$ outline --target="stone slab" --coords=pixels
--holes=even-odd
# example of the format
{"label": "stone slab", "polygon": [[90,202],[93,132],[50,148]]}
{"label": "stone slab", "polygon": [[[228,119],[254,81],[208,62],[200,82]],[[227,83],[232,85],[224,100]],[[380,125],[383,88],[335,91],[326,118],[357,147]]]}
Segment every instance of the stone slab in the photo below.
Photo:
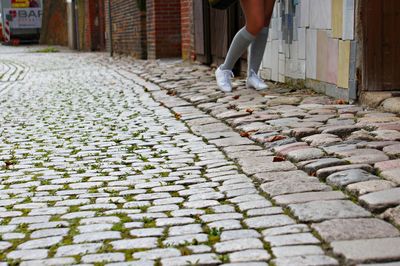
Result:
{"label": "stone slab", "polygon": [[400,260],[400,237],[394,238],[386,238],[362,240],[336,241],[332,242],[331,245],[334,254],[343,256],[348,264],[353,264],[366,262],[373,261],[377,262],[382,261],[387,261]]}
{"label": "stone slab", "polygon": [[312,177],[302,178],[298,178],[291,178],[284,180],[274,181],[262,184],[261,189],[272,197],[279,195],[315,191],[328,191],[332,189],[328,186],[319,182],[318,179]]}
{"label": "stone slab", "polygon": [[370,213],[359,206],[347,200],[333,200],[331,201],[315,201],[307,203],[295,204],[289,205],[289,208],[296,217],[302,222],[316,222],[333,219],[342,218],[355,218],[368,217],[372,215]]}
{"label": "stone slab", "polygon": [[279,205],[287,205],[297,203],[303,203],[312,201],[329,200],[337,200],[346,199],[347,197],[340,191],[326,191],[322,192],[315,192],[297,193],[286,195],[277,196],[272,199]]}
{"label": "stone slab", "polygon": [[352,164],[348,165],[343,165],[330,167],[324,168],[317,170],[316,175],[320,178],[324,179],[330,175],[337,172],[342,171],[353,169],[362,169],[369,172],[373,172],[373,168],[371,165],[365,164]]}
{"label": "stone slab", "polygon": [[338,261],[337,261],[333,258],[323,255],[309,255],[305,256],[301,256],[283,257],[272,260],[272,263],[277,266],[307,265],[308,266],[335,266],[339,265]]}
{"label": "stone slab", "polygon": [[362,218],[360,219],[337,219],[321,222],[323,223],[311,224],[312,228],[316,230],[323,240],[329,243],[333,241],[346,240],[364,239],[379,238],[394,237],[398,237],[400,234],[399,230],[392,225],[386,222],[379,219],[373,218]]}
{"label": "stone slab", "polygon": [[284,180],[291,178],[308,178],[307,174],[300,170],[295,170],[293,171],[284,171],[274,172],[256,173],[254,176],[258,181],[263,183],[266,182]]}
{"label": "stone slab", "polygon": [[268,172],[287,171],[296,170],[296,167],[292,163],[287,161],[279,162],[273,162],[274,157],[270,156],[265,156],[267,157],[257,157],[243,158],[239,159],[239,163],[241,166],[243,171],[247,174],[252,174],[259,173]]}
{"label": "stone slab", "polygon": [[339,187],[343,187],[353,183],[379,179],[379,177],[372,174],[364,170],[360,169],[353,169],[349,170],[337,172],[328,176],[326,180],[327,184]]}
{"label": "stone slab", "polygon": [[392,189],[376,192],[364,195],[359,198],[360,203],[367,208],[373,211],[378,211],[394,206],[400,205],[400,188],[392,188]]}
{"label": "stone slab", "polygon": [[356,195],[363,195],[369,193],[374,192],[391,189],[391,188],[395,187],[395,183],[385,180],[371,180],[369,181],[361,182],[348,185],[345,190]]}
{"label": "stone slab", "polygon": [[317,159],[323,157],[325,154],[321,149],[317,148],[304,148],[306,149],[301,149],[292,151],[287,153],[287,157],[292,161],[296,162],[314,159]]}

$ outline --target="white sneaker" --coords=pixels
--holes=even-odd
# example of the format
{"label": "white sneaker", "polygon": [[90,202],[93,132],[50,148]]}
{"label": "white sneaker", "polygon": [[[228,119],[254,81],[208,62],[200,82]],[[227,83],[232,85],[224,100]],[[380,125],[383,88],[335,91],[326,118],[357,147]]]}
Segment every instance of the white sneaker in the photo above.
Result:
{"label": "white sneaker", "polygon": [[249,88],[253,88],[257,90],[264,90],[268,88],[268,85],[264,83],[264,82],[252,69],[250,73],[250,74],[247,79],[246,83],[246,87]]}
{"label": "white sneaker", "polygon": [[233,72],[230,70],[226,70],[220,69],[220,67],[219,66],[215,72],[215,73],[217,84],[222,92],[232,92],[232,87],[231,80],[234,76]]}

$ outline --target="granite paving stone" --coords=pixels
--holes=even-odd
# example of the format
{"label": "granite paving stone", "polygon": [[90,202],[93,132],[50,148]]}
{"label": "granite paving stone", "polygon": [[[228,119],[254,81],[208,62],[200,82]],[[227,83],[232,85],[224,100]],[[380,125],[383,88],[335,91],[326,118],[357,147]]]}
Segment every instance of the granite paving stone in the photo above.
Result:
{"label": "granite paving stone", "polygon": [[118,250],[129,249],[153,248],[154,248],[158,246],[157,242],[157,238],[153,237],[142,237],[144,238],[129,239],[119,240],[110,242],[110,245],[112,245],[114,249]]}
{"label": "granite paving stone", "polygon": [[353,149],[355,150],[350,150],[346,151],[336,152],[336,155],[343,157],[348,161],[353,164],[372,164],[383,161],[389,160],[389,157],[383,152],[379,150],[373,149]]}
{"label": "granite paving stone", "polygon": [[8,259],[17,260],[32,260],[43,259],[47,257],[48,255],[48,250],[46,249],[32,249],[28,250],[14,250],[8,253],[7,256]]}
{"label": "granite paving stone", "polygon": [[303,161],[307,160],[316,159],[323,157],[325,155],[323,151],[321,149],[317,148],[307,148],[303,149],[300,149],[288,152],[287,155],[288,159],[295,162]]}
{"label": "granite paving stone", "polygon": [[337,172],[342,171],[344,171],[354,169],[360,169],[364,170],[368,172],[373,172],[373,167],[368,164],[351,164],[347,165],[343,165],[330,167],[319,169],[316,173],[317,177],[324,179],[330,175]]}
{"label": "granite paving stone", "polygon": [[295,223],[295,221],[289,217],[285,215],[274,215],[270,216],[263,216],[248,218],[244,220],[244,223],[250,228],[258,229],[265,228],[283,226],[293,224]]}
{"label": "granite paving stone", "polygon": [[252,249],[256,249],[263,248],[263,244],[259,239],[255,238],[241,238],[243,239],[232,240],[221,242],[214,245],[216,252],[221,253],[231,252],[245,250]]}
{"label": "granite paving stone", "polygon": [[268,208],[252,209],[248,211],[247,212],[247,216],[250,217],[258,216],[269,215],[281,214],[284,212],[282,208],[280,207],[270,207]]}
{"label": "granite paving stone", "polygon": [[73,242],[76,243],[93,242],[97,241],[101,241],[109,239],[119,239],[122,237],[121,236],[120,232],[114,231],[104,231],[102,232],[94,232],[79,234],[73,237]]}
{"label": "granite paving stone", "polygon": [[97,252],[102,246],[102,244],[100,243],[89,243],[87,244],[79,244],[62,246],[58,248],[55,257],[75,256],[78,255]]}
{"label": "granite paving stone", "polygon": [[384,152],[391,157],[395,157],[396,158],[400,157],[400,144],[393,144],[395,145],[390,145],[383,148],[383,152]]}
{"label": "granite paving stone", "polygon": [[323,158],[325,159],[321,159],[313,161],[312,161],[303,166],[304,170],[309,174],[314,173],[320,169],[328,167],[343,165],[347,164],[348,163],[344,160],[343,160],[336,158]]}
{"label": "granite paving stone", "polygon": [[256,173],[254,176],[258,181],[262,183],[267,182],[281,180],[285,180],[289,178],[302,178],[306,177],[307,179],[308,175],[304,172],[299,170],[295,170],[293,171],[280,171],[274,172]]}
{"label": "granite paving stone", "polygon": [[296,170],[295,166],[291,163],[286,161],[282,162],[273,162],[273,157],[269,156],[267,157],[244,158],[239,159],[239,163],[246,174],[251,174],[267,172],[285,171]]}
{"label": "granite paving stone", "polygon": [[271,257],[271,256],[268,252],[268,251],[261,249],[253,249],[249,250],[241,251],[234,252],[229,254],[229,258],[230,262],[239,262],[258,261],[268,261]]}
{"label": "granite paving stone", "polygon": [[198,234],[190,234],[177,236],[173,236],[166,238],[163,242],[163,244],[167,246],[174,245],[174,246],[183,245],[187,243],[203,243],[208,241],[208,237],[206,234],[200,233]]}
{"label": "granite paving stone", "polygon": [[327,184],[332,185],[332,186],[343,187],[353,183],[355,183],[379,179],[379,177],[371,174],[368,172],[364,170],[360,169],[350,169],[352,170],[348,170],[337,172],[328,176],[326,179]]}
{"label": "granite paving stone", "polygon": [[278,258],[273,260],[273,263],[277,266],[282,266],[299,265],[320,266],[334,266],[339,265],[338,261],[330,257],[323,255],[309,255],[307,256],[298,256],[284,257]]}
{"label": "granite paving stone", "polygon": [[165,258],[161,260],[162,265],[171,266],[177,266],[191,264],[195,264],[197,263],[203,265],[214,265],[220,263],[220,261],[217,256],[216,254],[210,253],[207,253],[203,254],[199,254],[191,255],[176,257],[169,258]]}
{"label": "granite paving stone", "polygon": [[302,178],[292,177],[294,178],[289,178],[285,180],[268,182],[261,185],[261,189],[272,197],[279,195],[315,191],[328,191],[332,189],[328,186],[319,182],[317,178],[311,177]]}
{"label": "granite paving stone", "polygon": [[49,258],[51,259],[35,260],[24,261],[19,264],[22,266],[30,266],[55,265],[72,265],[76,264],[76,260],[73,258]]}
{"label": "granite paving stone", "polygon": [[123,261],[125,260],[125,256],[123,253],[119,253],[116,252],[112,253],[108,253],[94,254],[84,255],[81,260],[84,263],[95,263],[114,262],[118,262]]}
{"label": "granite paving stone", "polygon": [[263,236],[274,236],[281,235],[296,234],[309,232],[311,231],[309,227],[307,225],[303,224],[293,224],[295,225],[290,225],[279,227],[272,228],[266,229],[262,231]]}
{"label": "granite paving stone", "polygon": [[392,189],[382,191],[374,192],[364,195],[362,195],[359,199],[360,203],[364,206],[373,211],[378,211],[386,208],[391,207],[398,205],[400,205],[400,188],[390,188]]}
{"label": "granite paving stone", "polygon": [[137,252],[134,253],[134,258],[140,259],[143,260],[153,260],[171,257],[177,257],[181,254],[179,250],[172,248],[167,248],[163,249],[155,249],[147,251]]}
{"label": "granite paving stone", "polygon": [[222,230],[227,230],[242,229],[242,226],[241,221],[237,220],[223,220],[221,221],[217,221],[209,223],[208,222],[208,227],[211,228],[222,228]]}
{"label": "granite paving stone", "polygon": [[303,141],[307,143],[311,146],[314,147],[326,145],[329,145],[340,142],[343,140],[337,136],[338,135],[323,133],[325,134],[317,134],[305,137],[301,139]]}
{"label": "granite paving stone", "polygon": [[380,162],[376,163],[374,166],[377,170],[382,171],[398,168],[400,168],[400,159],[394,159],[396,160],[392,160]]}
{"label": "granite paving stone", "polygon": [[400,235],[400,232],[391,224],[376,218],[362,218],[358,219],[337,219],[326,221],[320,223],[312,224],[312,228],[316,230],[323,240],[329,243],[329,242],[341,240],[368,239],[375,238],[396,237]]}
{"label": "granite paving stone", "polygon": [[373,192],[388,190],[396,186],[394,182],[383,180],[369,180],[371,181],[367,181],[355,183],[348,185],[347,184],[346,190],[351,193],[357,195],[362,195]]}
{"label": "granite paving stone", "polygon": [[266,236],[264,239],[265,241],[270,243],[271,247],[284,246],[299,245],[314,244],[318,244],[321,242],[310,233],[300,233],[298,234],[281,235],[275,236]]}
{"label": "granite paving stone", "polygon": [[[173,60],[138,60],[120,55],[111,58],[104,53],[75,52],[59,46],[60,53],[31,53],[35,46],[0,46],[0,92],[2,100],[0,104],[0,266],[13,265],[190,265],[333,265],[352,260],[360,247],[356,247],[354,253],[342,247],[354,245],[361,239],[367,250],[379,242],[379,249],[389,246],[379,257],[359,261],[363,263],[400,261],[390,247],[397,246],[400,204],[396,200],[398,180],[397,150],[400,118],[393,114],[350,104],[340,104],[332,98],[316,94],[300,87],[293,90],[281,84],[271,84],[269,91],[261,92],[247,89],[241,76],[234,79],[235,91],[231,94],[224,94],[216,87],[214,72],[209,66]],[[362,172],[366,176],[381,179],[335,178],[344,172]],[[358,202],[378,213],[375,217],[354,202]],[[336,243],[332,252],[327,242]],[[351,193],[351,202],[343,192]],[[315,236],[319,232],[322,242]]]}
{"label": "granite paving stone", "polygon": [[397,248],[400,242],[400,238],[397,237],[393,238],[386,238],[355,240],[339,241],[335,241],[331,243],[332,248],[334,253],[345,257],[345,261],[352,264],[373,261],[377,262],[381,261],[381,262],[393,260],[399,260],[400,256],[400,250]]}
{"label": "granite paving stone", "polygon": [[392,222],[396,225],[399,226],[400,224],[400,206],[398,206],[394,208],[390,208],[385,211],[381,216],[382,217]]}
{"label": "granite paving stone", "polygon": [[329,200],[336,200],[347,199],[346,195],[339,191],[325,191],[323,192],[314,192],[296,193],[285,195],[277,196],[273,198],[276,204],[281,205],[287,205],[297,203],[303,203],[312,201]]}
{"label": "granite paving stone", "polygon": [[383,171],[380,174],[383,178],[392,182],[396,184],[396,185],[400,185],[400,168],[393,168],[395,169],[391,169]]}
{"label": "granite paving stone", "polygon": [[276,258],[287,257],[301,256],[312,255],[322,255],[325,253],[324,252],[321,248],[321,247],[314,245],[297,245],[295,246],[290,246],[274,247],[273,246],[272,251]]}
{"label": "granite paving stone", "polygon": [[318,222],[320,221],[338,218],[357,218],[368,217],[372,215],[370,213],[359,206],[350,201],[346,200],[332,200],[328,201],[315,201],[306,203],[292,204],[288,206],[293,213],[300,221],[307,222]]}
{"label": "granite paving stone", "polygon": [[26,242],[19,245],[18,246],[17,248],[20,249],[24,250],[29,249],[38,249],[52,246],[60,242],[63,238],[59,236],[54,236],[56,237],[49,237],[32,240],[30,240]]}

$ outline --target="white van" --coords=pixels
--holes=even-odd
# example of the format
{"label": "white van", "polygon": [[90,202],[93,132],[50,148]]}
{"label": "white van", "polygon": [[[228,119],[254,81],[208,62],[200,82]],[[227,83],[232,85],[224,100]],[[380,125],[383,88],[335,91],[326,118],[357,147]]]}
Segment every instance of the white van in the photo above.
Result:
{"label": "white van", "polygon": [[5,36],[5,23],[8,19],[10,30],[11,36],[11,40],[18,40],[21,42],[36,42],[39,40],[42,20],[43,11],[42,6],[42,0],[0,0],[1,22],[3,26],[3,36]]}

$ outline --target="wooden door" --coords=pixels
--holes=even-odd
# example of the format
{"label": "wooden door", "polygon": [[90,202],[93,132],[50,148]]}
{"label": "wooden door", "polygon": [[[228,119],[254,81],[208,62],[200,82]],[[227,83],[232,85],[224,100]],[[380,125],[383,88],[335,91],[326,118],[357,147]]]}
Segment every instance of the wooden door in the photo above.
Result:
{"label": "wooden door", "polygon": [[[223,63],[231,42],[236,33],[243,24],[243,20],[240,15],[241,13],[239,3],[235,4],[227,10],[219,10],[210,8],[207,0],[199,0],[197,1],[193,1],[193,10],[195,33],[195,45],[196,57],[198,61],[208,64],[219,65]],[[233,72],[239,73],[240,69],[240,59]]]}
{"label": "wooden door", "polygon": [[[223,63],[227,53],[230,45],[234,36],[238,30],[239,22],[239,5],[240,4],[236,3],[226,10],[210,9],[210,28],[211,36],[210,40],[211,44],[211,49],[212,63],[218,65]],[[234,69],[236,75],[240,70],[240,59],[235,66]]]}
{"label": "wooden door", "polygon": [[207,64],[211,64],[211,55],[210,32],[210,24],[209,13],[210,13],[208,4],[208,0],[194,0],[193,3],[193,12],[195,45],[196,60],[202,63]]}
{"label": "wooden door", "polygon": [[361,3],[361,17],[362,25],[364,57],[363,76],[363,89],[369,91],[400,91],[400,41],[398,28],[400,25],[400,0],[363,0]]}

